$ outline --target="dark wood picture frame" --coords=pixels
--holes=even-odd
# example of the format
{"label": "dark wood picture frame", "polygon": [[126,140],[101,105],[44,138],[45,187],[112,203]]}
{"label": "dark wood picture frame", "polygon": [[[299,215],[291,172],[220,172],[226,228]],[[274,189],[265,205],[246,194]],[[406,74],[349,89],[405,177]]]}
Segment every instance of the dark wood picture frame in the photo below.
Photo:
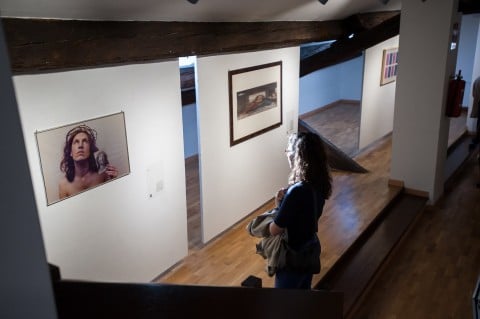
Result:
{"label": "dark wood picture frame", "polygon": [[229,99],[230,121],[230,147],[278,127],[282,125],[283,121],[282,98],[282,61],[278,61],[270,63],[229,71]]}

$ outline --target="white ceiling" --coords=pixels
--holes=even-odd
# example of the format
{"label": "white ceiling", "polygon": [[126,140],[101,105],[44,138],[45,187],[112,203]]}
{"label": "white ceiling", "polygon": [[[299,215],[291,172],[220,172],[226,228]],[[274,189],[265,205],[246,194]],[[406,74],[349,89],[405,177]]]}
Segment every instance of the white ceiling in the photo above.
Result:
{"label": "white ceiling", "polygon": [[400,10],[401,6],[401,0],[390,0],[388,4],[384,5],[381,0],[329,0],[325,6],[316,0],[198,0],[197,4],[192,4],[186,0],[0,0],[0,16],[7,17],[48,18],[71,19],[102,20],[180,21],[205,22],[218,22],[225,21],[240,22],[263,21],[320,21],[342,19],[356,13],[379,11]]}

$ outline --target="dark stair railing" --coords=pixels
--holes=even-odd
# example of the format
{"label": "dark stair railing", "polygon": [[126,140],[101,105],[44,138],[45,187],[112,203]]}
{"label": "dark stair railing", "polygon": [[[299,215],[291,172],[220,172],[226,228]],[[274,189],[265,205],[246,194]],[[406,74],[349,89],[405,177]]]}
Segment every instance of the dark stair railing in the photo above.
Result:
{"label": "dark stair railing", "polygon": [[60,274],[58,270],[52,276],[58,319],[130,318],[134,319],[145,318],[167,318],[171,319],[198,318],[226,318],[259,319],[272,318],[281,319],[300,318],[304,319],[317,318],[338,319],[342,318],[343,294],[338,292],[330,292],[315,290],[293,290],[269,288],[198,286],[163,284],[112,283],[69,280],[60,279]]}

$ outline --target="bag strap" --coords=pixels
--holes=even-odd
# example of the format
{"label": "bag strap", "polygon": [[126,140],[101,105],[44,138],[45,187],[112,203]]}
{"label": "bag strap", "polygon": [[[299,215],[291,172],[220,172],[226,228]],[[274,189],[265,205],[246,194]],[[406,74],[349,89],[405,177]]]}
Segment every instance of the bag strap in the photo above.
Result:
{"label": "bag strap", "polygon": [[316,191],[311,185],[311,187],[313,198],[313,210],[314,210],[312,215],[313,217],[314,233],[317,233],[318,231],[318,226],[317,217],[318,211],[317,213],[318,207]]}

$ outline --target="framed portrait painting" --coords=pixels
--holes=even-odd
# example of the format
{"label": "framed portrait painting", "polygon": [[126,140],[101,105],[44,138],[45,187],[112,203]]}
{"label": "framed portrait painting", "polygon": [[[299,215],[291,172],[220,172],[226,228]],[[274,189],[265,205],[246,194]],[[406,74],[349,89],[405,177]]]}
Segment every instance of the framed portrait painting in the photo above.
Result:
{"label": "framed portrait painting", "polygon": [[384,85],[392,82],[396,80],[398,65],[398,47],[383,50],[382,68],[381,73],[381,78],[380,85]]}
{"label": "framed portrait painting", "polygon": [[35,132],[46,196],[47,206],[59,201],[92,189],[105,183],[129,174],[130,170],[124,113],[118,113],[74,123],[41,131]]}
{"label": "framed portrait painting", "polygon": [[229,71],[229,95],[230,117],[230,147],[264,133],[282,125],[282,61],[270,63],[241,69]]}

